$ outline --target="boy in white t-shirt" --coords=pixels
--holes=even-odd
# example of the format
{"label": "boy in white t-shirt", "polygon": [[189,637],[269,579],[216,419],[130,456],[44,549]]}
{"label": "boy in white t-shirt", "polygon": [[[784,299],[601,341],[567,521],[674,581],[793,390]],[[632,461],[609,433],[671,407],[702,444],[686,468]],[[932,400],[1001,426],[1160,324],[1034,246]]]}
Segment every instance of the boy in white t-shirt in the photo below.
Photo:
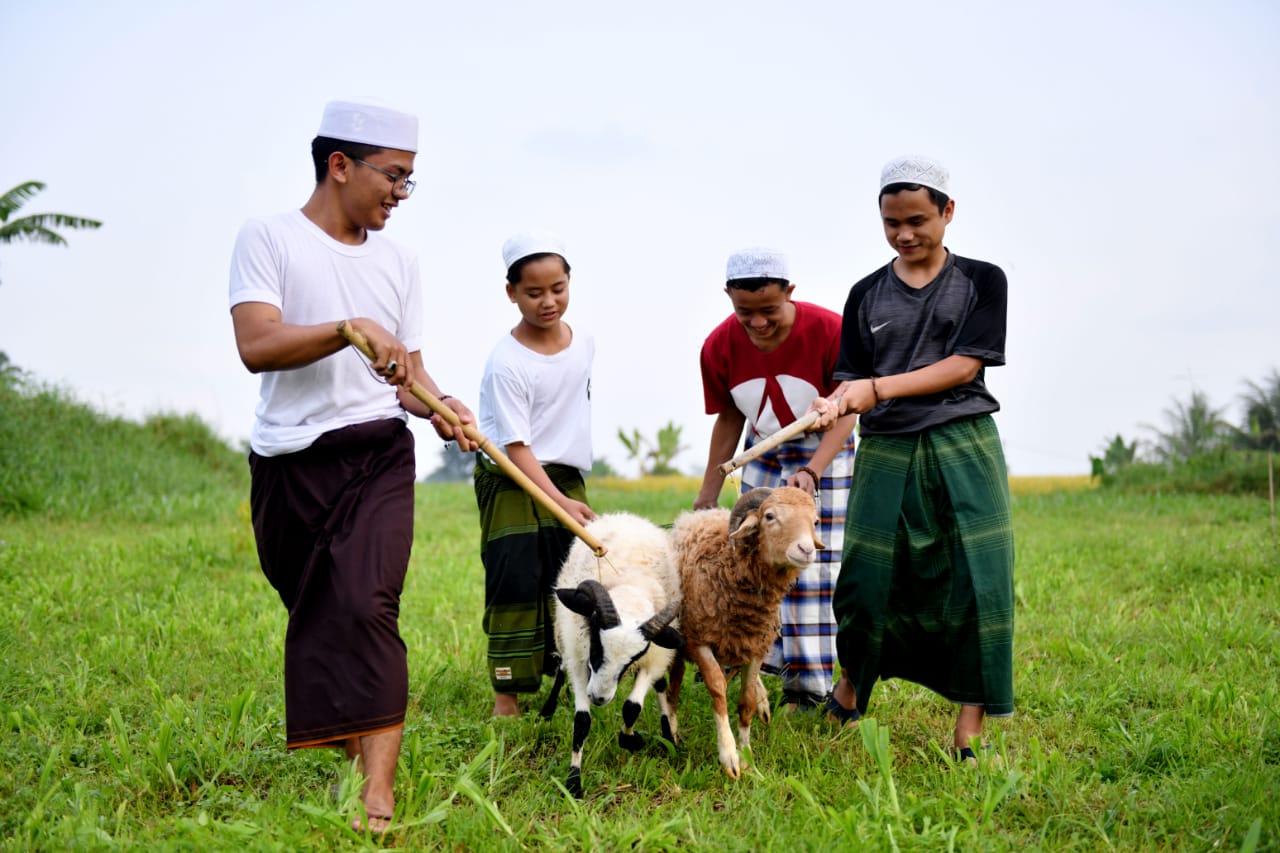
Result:
{"label": "boy in white t-shirt", "polygon": [[[384,832],[395,811],[393,787],[408,696],[406,647],[398,632],[399,600],[412,546],[415,462],[406,413],[431,418],[438,434],[472,450],[476,445],[405,391],[415,381],[445,399],[421,362],[422,306],[417,259],[379,234],[396,208],[412,194],[418,121],[415,116],[368,102],[334,101],[327,105],[311,150],[317,186],[302,209],[251,220],[240,230],[231,261],[229,302],[238,352],[247,369],[262,376],[260,400],[251,436],[251,514],[261,568],[290,614],[283,652],[287,748],[338,747],[368,777],[361,795],[365,813],[353,827]],[[343,320],[366,337],[376,357],[372,365],[350,346],[338,327]],[[450,397],[447,404],[466,422],[473,420],[465,406]]]}
{"label": "boy in white t-shirt", "polygon": [[[522,320],[498,342],[486,364],[479,397],[479,428],[534,482],[581,524],[596,517],[587,503],[583,475],[592,465],[590,407],[594,340],[562,322],[569,303],[570,267],[558,238],[538,232],[515,235],[503,245],[508,297],[519,309]],[[552,619],[552,585],[574,536],[481,454],[477,454],[475,489],[480,516],[486,584],[483,624],[488,638],[488,671],[495,694],[493,716],[519,716],[517,694],[538,691],[543,675],[553,675],[556,668]]]}

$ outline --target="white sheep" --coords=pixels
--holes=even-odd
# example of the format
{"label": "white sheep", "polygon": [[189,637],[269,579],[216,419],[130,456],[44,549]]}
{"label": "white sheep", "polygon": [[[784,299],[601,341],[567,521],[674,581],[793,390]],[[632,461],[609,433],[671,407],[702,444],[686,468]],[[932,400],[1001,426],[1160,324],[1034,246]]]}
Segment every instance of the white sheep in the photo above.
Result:
{"label": "white sheep", "polygon": [[679,578],[667,533],[648,520],[625,512],[601,515],[586,527],[607,548],[607,557],[600,560],[582,540],[574,542],[557,578],[554,629],[562,664],[542,714],[550,718],[566,673],[573,689],[575,708],[571,765],[566,787],[576,798],[582,795],[581,771],[582,749],[591,727],[590,706],[608,704],[614,697],[620,680],[627,671],[635,670],[635,682],[623,705],[623,726],[617,738],[620,746],[634,752],[643,745],[643,737],[633,730],[649,687],[657,692],[666,731],[665,675],[682,640],[678,627],[680,600]]}
{"label": "white sheep", "polygon": [[710,693],[716,719],[719,762],[729,777],[738,778],[742,767],[728,719],[725,667],[739,668],[742,686],[738,705],[739,739],[743,747],[750,747],[750,723],[757,710],[766,721],[769,715],[768,695],[759,677],[761,664],[779,631],[778,608],[784,594],[825,545],[817,536],[818,510],[813,497],[795,487],[755,488],[740,498],[732,511],[716,509],[685,513],[676,520],[671,535],[682,587],[681,630],[686,641],[673,662],[668,688],[668,716],[664,718],[664,734],[675,743],[678,736],[677,706],[687,658],[696,663]]}

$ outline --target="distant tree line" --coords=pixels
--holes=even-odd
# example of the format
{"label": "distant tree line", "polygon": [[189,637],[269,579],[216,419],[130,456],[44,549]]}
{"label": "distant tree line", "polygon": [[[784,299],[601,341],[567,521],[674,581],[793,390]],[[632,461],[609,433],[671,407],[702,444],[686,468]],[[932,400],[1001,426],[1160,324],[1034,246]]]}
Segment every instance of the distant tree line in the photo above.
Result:
{"label": "distant tree line", "polygon": [[1194,389],[1187,400],[1175,400],[1164,411],[1164,425],[1144,425],[1150,438],[1126,440],[1120,433],[1108,439],[1098,455],[1090,457],[1092,474],[1104,485],[1147,491],[1168,490],[1211,492],[1269,492],[1276,452],[1280,452],[1280,372],[1274,368],[1259,382],[1247,380],[1239,400],[1242,407],[1241,421],[1232,423],[1226,415],[1226,407],[1216,408],[1205,393]]}

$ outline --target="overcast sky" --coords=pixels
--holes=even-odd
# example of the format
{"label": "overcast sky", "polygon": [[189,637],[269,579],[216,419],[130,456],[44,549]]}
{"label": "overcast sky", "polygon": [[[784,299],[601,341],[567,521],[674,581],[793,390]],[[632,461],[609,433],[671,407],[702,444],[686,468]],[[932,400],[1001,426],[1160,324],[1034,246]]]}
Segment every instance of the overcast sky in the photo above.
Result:
{"label": "overcast sky", "polygon": [[[1012,474],[1082,473],[1107,436],[1146,437],[1168,404],[1201,389],[1236,422],[1243,383],[1280,365],[1280,290],[1272,279],[1280,164],[1280,6],[1273,2],[879,3],[824,2],[476,3],[64,2],[6,3],[0,34],[7,83],[0,91],[0,192],[30,179],[49,186],[19,213],[62,212],[104,220],[98,232],[68,232],[70,246],[0,245],[0,348],[16,363],[110,413],[196,412],[236,443],[248,437],[259,385],[237,359],[227,305],[228,257],[245,218],[300,207],[314,184],[308,149],[327,99],[369,95],[420,114],[419,190],[393,216],[385,233],[421,255],[428,335],[423,358],[441,387],[474,407],[485,356],[519,317],[503,293],[500,245],[513,231],[546,227],[564,236],[573,268],[570,325],[596,335],[594,453],[632,475],[617,428],[652,434],[670,420],[685,428],[680,469],[702,468],[713,418],[704,414],[697,358],[702,339],[731,309],[722,289],[727,254],[757,243],[788,251],[798,298],[840,310],[852,282],[893,258],[880,227],[875,196],[880,165],[901,153],[928,153],[950,167],[957,213],[945,240],[953,252],[998,263],[1010,278],[1007,366],[987,372]],[[430,430],[419,430],[419,470],[435,467],[440,447]]]}

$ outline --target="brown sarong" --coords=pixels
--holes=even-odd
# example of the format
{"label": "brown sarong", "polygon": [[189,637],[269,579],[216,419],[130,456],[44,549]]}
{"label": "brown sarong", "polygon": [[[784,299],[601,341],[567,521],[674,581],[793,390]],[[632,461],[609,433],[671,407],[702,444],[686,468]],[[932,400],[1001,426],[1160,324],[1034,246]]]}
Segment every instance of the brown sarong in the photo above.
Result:
{"label": "brown sarong", "polygon": [[406,648],[398,632],[399,601],[412,545],[415,465],[413,437],[403,420],[385,419],[347,427],[324,434],[305,450],[272,458],[250,453],[252,519],[262,570],[289,611],[284,663],[287,748],[340,746],[346,739],[390,730],[403,723],[408,695]]}

